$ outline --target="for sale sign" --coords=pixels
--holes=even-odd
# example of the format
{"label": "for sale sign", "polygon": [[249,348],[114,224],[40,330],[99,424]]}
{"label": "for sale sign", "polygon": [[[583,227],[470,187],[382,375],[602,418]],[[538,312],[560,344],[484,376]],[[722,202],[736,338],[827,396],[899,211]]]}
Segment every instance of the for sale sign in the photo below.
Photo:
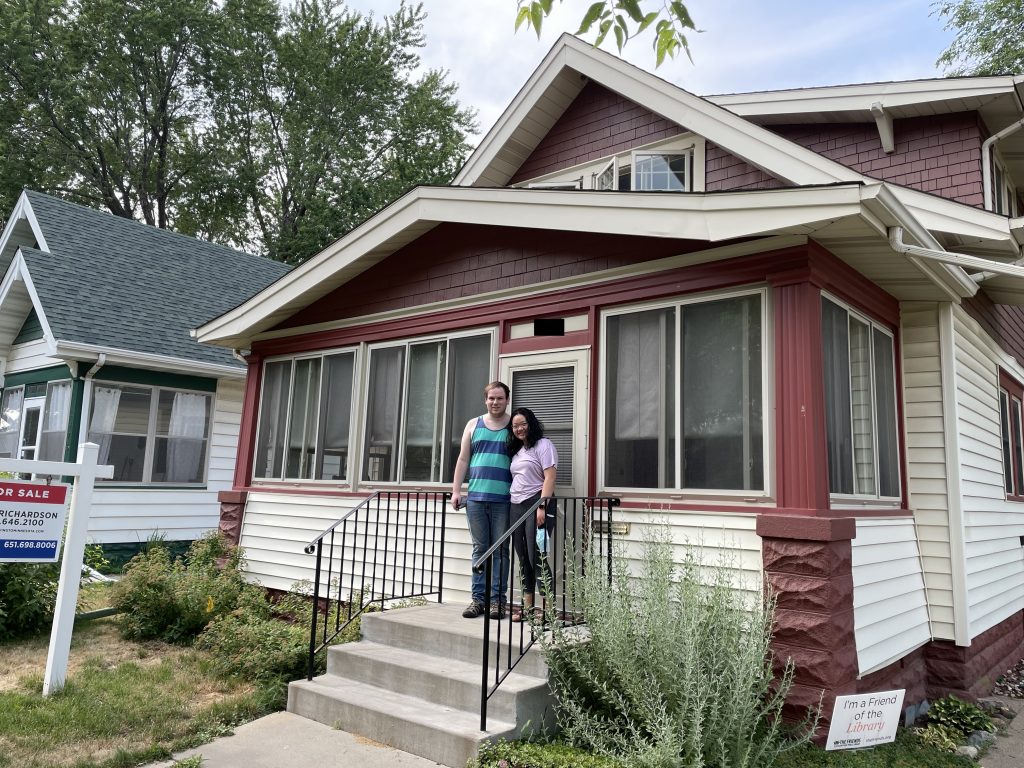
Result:
{"label": "for sale sign", "polygon": [[905,689],[884,692],[836,697],[826,746],[826,750],[863,748],[894,741],[899,722]]}
{"label": "for sale sign", "polygon": [[68,485],[0,481],[0,562],[57,562],[63,533],[67,509]]}

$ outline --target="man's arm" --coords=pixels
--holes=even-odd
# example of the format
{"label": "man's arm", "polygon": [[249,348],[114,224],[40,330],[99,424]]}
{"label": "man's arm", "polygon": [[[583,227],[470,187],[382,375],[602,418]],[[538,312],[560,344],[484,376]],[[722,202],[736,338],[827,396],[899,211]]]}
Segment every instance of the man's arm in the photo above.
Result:
{"label": "man's arm", "polygon": [[471,419],[465,427],[461,442],[460,453],[454,469],[451,503],[453,507],[457,507],[462,498],[462,485],[469,466],[471,451],[472,436],[477,419]]}

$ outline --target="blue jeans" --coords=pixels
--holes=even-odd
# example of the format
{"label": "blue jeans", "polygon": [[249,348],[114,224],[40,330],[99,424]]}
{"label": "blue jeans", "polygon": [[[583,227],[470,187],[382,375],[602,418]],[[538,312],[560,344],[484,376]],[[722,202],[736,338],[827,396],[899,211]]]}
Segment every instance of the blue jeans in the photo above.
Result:
{"label": "blue jeans", "polygon": [[[507,530],[509,524],[510,502],[492,502],[468,500],[466,509],[468,522],[473,544],[472,555],[474,561],[484,554]],[[492,555],[492,571],[491,604],[507,602],[507,589],[509,570],[509,549],[507,542]],[[486,585],[486,571],[472,572],[472,600],[485,603]]]}

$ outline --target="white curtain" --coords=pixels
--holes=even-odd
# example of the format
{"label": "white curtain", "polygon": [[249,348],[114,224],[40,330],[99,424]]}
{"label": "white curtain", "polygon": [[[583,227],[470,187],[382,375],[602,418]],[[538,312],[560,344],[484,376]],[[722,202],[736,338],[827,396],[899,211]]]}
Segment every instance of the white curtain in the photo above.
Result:
{"label": "white curtain", "polygon": [[615,399],[615,417],[614,436],[619,440],[657,439],[662,418],[661,405],[663,400],[661,390],[665,367],[664,354],[665,313],[658,311],[618,316],[617,361]]}
{"label": "white curtain", "polygon": [[63,461],[66,438],[66,433],[69,417],[71,397],[71,381],[52,383],[48,387],[44,412],[42,438],[39,456],[40,460],[57,461]]}
{"label": "white curtain", "polygon": [[201,463],[204,452],[208,404],[208,395],[178,392],[174,397],[168,431],[167,470],[167,481],[185,483],[200,482],[202,478]]}
{"label": "white curtain", "polygon": [[102,465],[108,463],[111,445],[112,433],[114,429],[121,392],[118,388],[97,386],[94,388],[92,413],[89,429],[89,440],[98,444],[99,448],[98,463]]}
{"label": "white curtain", "polygon": [[13,458],[18,458],[18,445],[23,407],[24,390],[20,387],[7,390],[4,394],[2,413],[0,413],[0,457]]}

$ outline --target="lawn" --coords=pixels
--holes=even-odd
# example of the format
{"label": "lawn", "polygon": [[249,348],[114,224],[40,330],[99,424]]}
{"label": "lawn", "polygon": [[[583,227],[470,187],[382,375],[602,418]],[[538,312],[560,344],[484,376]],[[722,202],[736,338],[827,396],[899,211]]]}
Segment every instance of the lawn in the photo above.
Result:
{"label": "lawn", "polygon": [[[48,636],[0,645],[0,768],[126,768],[170,756],[172,752],[194,746],[229,732],[232,727],[280,707],[280,690],[261,689],[237,679],[229,680],[209,673],[210,656],[197,651],[156,641],[134,642],[122,640],[111,617],[77,624],[73,635],[67,687],[59,694],[43,699],[41,692],[48,642]],[[82,598],[91,610],[103,606],[102,590],[90,589]]]}

